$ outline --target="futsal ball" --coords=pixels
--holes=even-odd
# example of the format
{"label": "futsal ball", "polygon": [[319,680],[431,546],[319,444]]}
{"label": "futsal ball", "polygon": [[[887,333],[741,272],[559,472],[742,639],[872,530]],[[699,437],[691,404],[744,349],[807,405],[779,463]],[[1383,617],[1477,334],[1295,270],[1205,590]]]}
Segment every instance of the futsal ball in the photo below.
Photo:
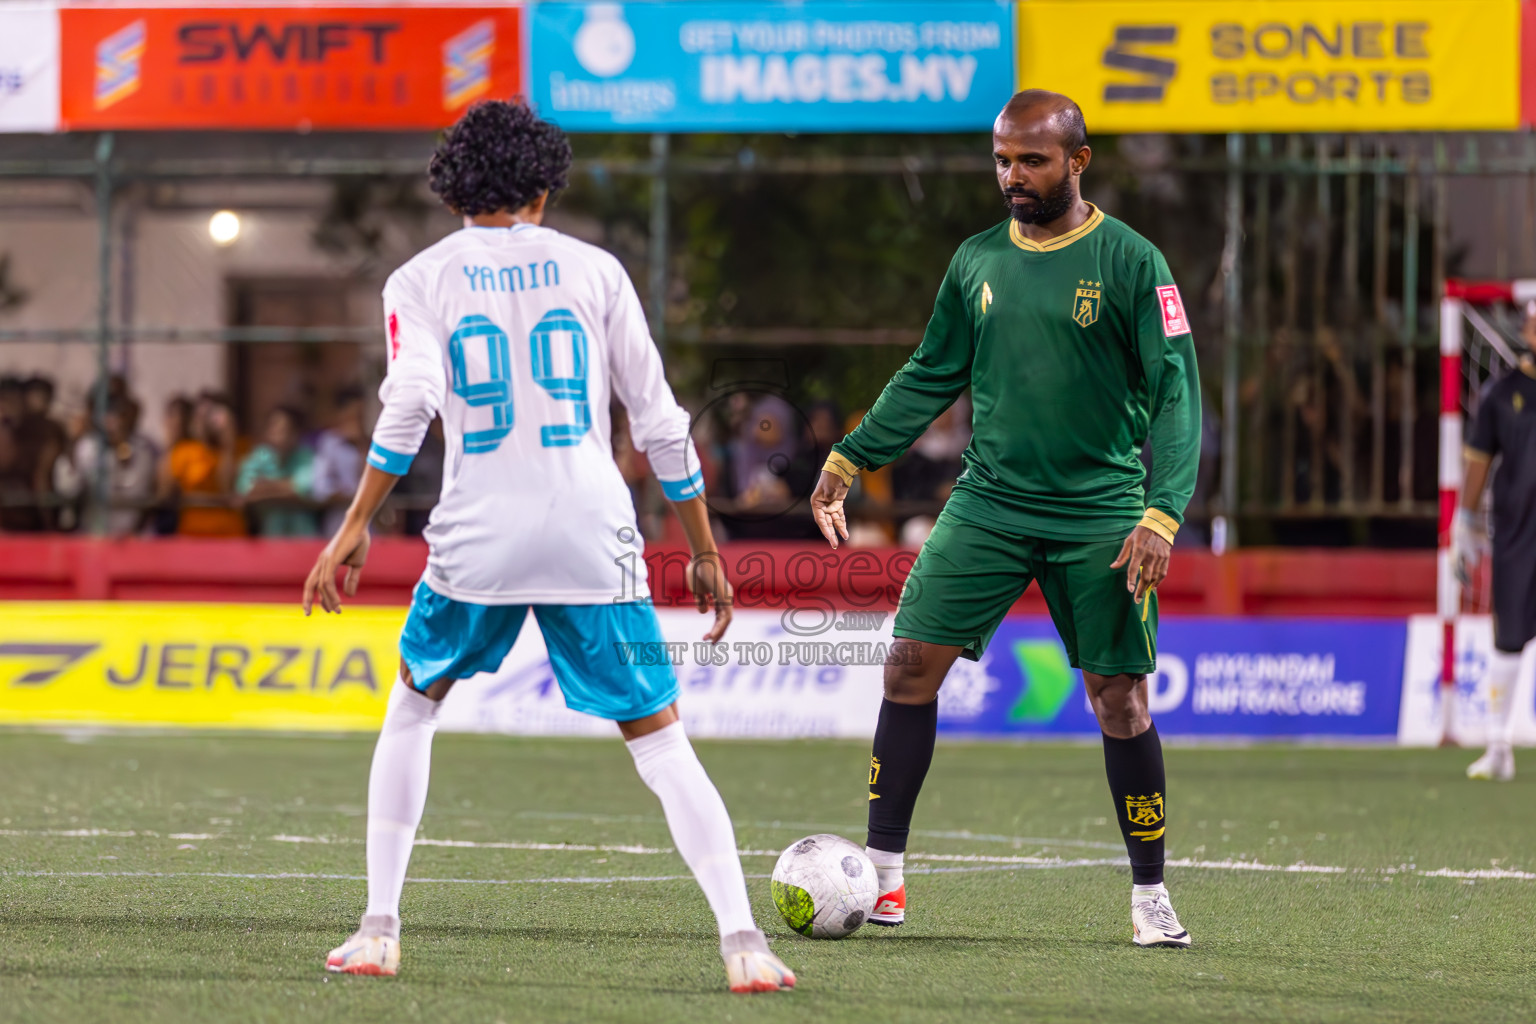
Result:
{"label": "futsal ball", "polygon": [[878,897],[878,884],[875,868],[861,847],[843,837],[818,833],[793,844],[781,854],[772,873],[771,890],[774,903],[791,929],[810,938],[839,939],[853,933],[869,918]]}

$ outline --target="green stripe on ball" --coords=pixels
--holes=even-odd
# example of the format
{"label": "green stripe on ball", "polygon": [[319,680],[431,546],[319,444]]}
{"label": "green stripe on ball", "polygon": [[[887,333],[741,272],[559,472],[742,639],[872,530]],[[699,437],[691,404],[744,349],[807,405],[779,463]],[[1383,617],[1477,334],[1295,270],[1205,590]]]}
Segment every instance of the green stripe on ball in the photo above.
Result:
{"label": "green stripe on ball", "polygon": [[774,903],[789,927],[801,935],[809,937],[812,932],[812,923],[815,912],[814,902],[810,894],[804,889],[795,885],[775,880],[771,884],[771,892]]}

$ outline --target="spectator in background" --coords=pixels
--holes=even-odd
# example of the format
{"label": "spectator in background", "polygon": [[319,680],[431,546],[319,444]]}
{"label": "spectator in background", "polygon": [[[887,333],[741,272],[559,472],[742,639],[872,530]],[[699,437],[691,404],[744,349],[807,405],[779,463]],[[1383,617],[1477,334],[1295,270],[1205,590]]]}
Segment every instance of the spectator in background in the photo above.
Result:
{"label": "spectator in background", "polygon": [[27,415],[24,383],[19,377],[0,377],[0,431],[5,434],[5,459],[0,464],[0,531],[35,532],[47,527],[43,506],[50,494],[49,463],[44,463],[46,440],[34,419]]}
{"label": "spectator in background", "polygon": [[911,447],[906,456],[898,461],[893,468],[893,494],[898,500],[943,502],[948,498],[956,479],[964,468],[961,457],[971,441],[970,406],[968,397],[963,396],[936,418]]}
{"label": "spectator in background", "polygon": [[[849,494],[849,500],[858,510],[849,518],[849,547],[875,547],[893,543],[896,538],[893,520],[889,517],[887,508],[892,500],[892,467],[888,465],[875,470],[868,470],[859,474]],[[844,434],[853,431],[861,421],[867,410],[857,410],[849,415],[844,424]]]}
{"label": "spectator in background", "polygon": [[808,458],[816,467],[817,475],[833,445],[843,437],[842,425],[843,417],[836,403],[829,400],[814,402],[808,410],[807,417],[809,431],[808,446]]}
{"label": "spectator in background", "polygon": [[420,536],[429,525],[431,510],[441,492],[445,455],[445,444],[441,419],[434,416],[422,446],[406,474],[396,486],[394,494],[403,499],[403,533],[410,536]]}
{"label": "spectator in background", "polygon": [[785,478],[797,451],[795,413],[787,401],[774,395],[760,399],[752,405],[750,413],[738,427],[738,432],[727,448],[730,465],[729,496],[736,499],[738,511],[753,512],[762,509],[781,509],[788,506],[790,494]]}
{"label": "spectator in background", "polygon": [[363,419],[363,396],[359,390],[347,389],[336,394],[334,415],[331,427],[320,432],[315,441],[312,496],[320,505],[320,536],[330,537],[338,530],[361,479],[367,442]]}
{"label": "spectator in background", "polygon": [[899,540],[904,548],[919,549],[935,525],[938,506],[948,499],[957,478],[964,468],[961,456],[971,441],[971,409],[968,396],[962,396],[935,419],[904,456],[892,466],[892,493],[898,501],[918,503],[933,503],[935,514],[921,513],[905,520],[900,529]]}
{"label": "spectator in background", "polygon": [[167,401],[162,414],[162,429],[165,450],[168,455],[180,445],[191,442],[193,438],[192,434],[194,403],[184,395],[175,395]]}
{"label": "spectator in background", "polygon": [[63,425],[53,418],[52,413],[55,396],[55,386],[49,378],[41,376],[33,376],[23,383],[23,404],[25,416],[45,425],[45,431],[62,449],[65,438],[65,431]]}
{"label": "spectator in background", "polygon": [[770,394],[751,404],[749,413],[740,421],[737,434],[726,447],[726,460],[721,473],[725,497],[732,499],[732,513],[721,517],[731,537],[742,539],[810,539],[816,530],[809,518],[789,514],[810,491],[797,472],[797,462],[803,462],[804,430],[800,416],[787,400]]}
{"label": "spectator in background", "polygon": [[[53,468],[58,459],[67,451],[69,441],[64,426],[52,416],[55,393],[54,383],[48,377],[34,376],[24,382],[23,400],[25,409],[22,429],[24,444],[35,447],[39,454],[35,465],[34,492],[45,496],[51,488]],[[45,506],[41,510],[44,530],[54,528],[56,517],[54,509]]]}
{"label": "spectator in background", "polygon": [[180,504],[178,534],[194,536],[243,536],[247,533],[244,515],[233,506],[234,485],[241,445],[234,413],[227,399],[216,393],[204,393],[193,407],[189,438],[170,449],[164,471]]}
{"label": "spectator in background", "polygon": [[177,532],[179,513],[176,481],[170,470],[173,463],[186,458],[186,447],[197,444],[191,435],[194,405],[190,399],[177,394],[167,401],[162,414],[162,432],[165,448],[157,473],[156,507],[152,517],[152,531],[158,535],[171,535]]}
{"label": "spectator in background", "polygon": [[240,466],[236,490],[252,513],[257,526],[257,534],[264,537],[313,537],[318,533],[312,504],[314,479],[314,451],[302,442],[304,426],[301,413],[290,406],[277,406],[268,416],[261,444],[256,447]]}
{"label": "spectator in background", "polygon": [[13,430],[18,426],[25,412],[24,384],[21,378],[7,375],[0,377],[0,423],[9,427]]}
{"label": "spectator in background", "polygon": [[649,493],[651,477],[649,459],[634,447],[627,409],[615,399],[610,405],[611,441],[613,457],[631,495],[642,536],[653,541],[662,536],[662,528],[653,512]]}
{"label": "spectator in background", "polygon": [[0,531],[8,530],[11,502],[19,497],[19,488],[15,479],[15,467],[17,459],[15,439],[13,425],[0,414]]}
{"label": "spectator in background", "polygon": [[93,529],[100,513],[97,505],[97,474],[101,471],[102,447],[105,438],[108,505],[105,516],[106,532],[115,538],[136,534],[145,520],[155,492],[158,454],[153,444],[137,431],[140,408],[132,398],[122,395],[110,398],[102,429],[90,431],[76,441],[72,452],[56,461],[53,472],[54,487],[61,496],[77,504],[65,507],[62,524],[65,528],[78,524]]}

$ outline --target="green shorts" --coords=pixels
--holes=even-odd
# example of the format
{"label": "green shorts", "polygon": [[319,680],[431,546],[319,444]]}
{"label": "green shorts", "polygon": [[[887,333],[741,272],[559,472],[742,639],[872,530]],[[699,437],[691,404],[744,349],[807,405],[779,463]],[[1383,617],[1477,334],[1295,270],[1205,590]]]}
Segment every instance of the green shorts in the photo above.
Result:
{"label": "green shorts", "polygon": [[1111,569],[1124,540],[1061,541],[1022,535],[952,517],[946,509],[923,546],[904,587],[894,621],[894,637],[964,648],[962,656],[975,661],[986,648],[1007,612],[1033,581],[1038,581],[1072,666],[1100,675],[1151,674],[1156,662],[1157,607],[1154,593],[1138,605],[1126,586],[1126,568]]}

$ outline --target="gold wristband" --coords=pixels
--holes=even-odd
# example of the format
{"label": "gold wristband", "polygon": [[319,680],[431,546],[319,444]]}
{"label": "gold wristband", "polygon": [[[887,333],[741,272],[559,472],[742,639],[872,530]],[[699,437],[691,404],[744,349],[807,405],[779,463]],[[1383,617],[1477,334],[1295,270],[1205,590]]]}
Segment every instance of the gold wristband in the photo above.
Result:
{"label": "gold wristband", "polygon": [[824,464],[823,471],[832,473],[842,479],[846,485],[851,486],[855,477],[861,469],[842,454],[831,450]]}
{"label": "gold wristband", "polygon": [[1148,508],[1138,525],[1147,528],[1161,537],[1170,544],[1174,543],[1174,539],[1180,524],[1171,517],[1154,508]]}

